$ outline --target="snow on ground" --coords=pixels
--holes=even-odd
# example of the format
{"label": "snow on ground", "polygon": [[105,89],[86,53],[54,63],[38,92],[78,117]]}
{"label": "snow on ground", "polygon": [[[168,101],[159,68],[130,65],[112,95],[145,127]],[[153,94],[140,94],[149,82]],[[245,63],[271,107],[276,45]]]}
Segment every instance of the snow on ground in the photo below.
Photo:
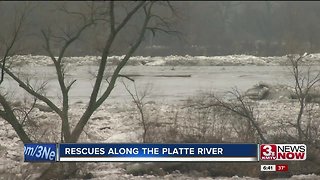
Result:
{"label": "snow on ground", "polygon": [[[80,142],[112,143],[129,142],[141,142],[142,129],[139,125],[138,117],[134,104],[125,104],[118,103],[114,104],[105,104],[101,107],[93,115],[80,139]],[[142,65],[156,66],[169,65],[201,65],[205,66],[224,65],[257,65],[270,66],[283,65],[286,60],[286,56],[278,57],[259,57],[248,55],[240,55],[218,56],[209,57],[205,56],[172,56],[163,57],[146,57],[138,56],[132,57],[129,63],[132,65]],[[25,172],[30,169],[31,163],[23,163],[23,145],[16,135],[11,126],[4,121],[0,119],[0,179],[23,179],[29,177],[30,172]],[[93,175],[95,179],[163,179],[167,180],[176,179],[197,179],[201,180],[218,179],[248,179],[252,180],[257,178],[233,176],[235,177],[218,177],[214,178],[208,177],[193,177],[189,175],[174,173],[161,176],[148,175],[140,176],[135,176],[125,173],[125,163],[87,163],[88,169]],[[292,115],[297,113],[299,107],[295,102],[275,100],[264,100],[258,102],[258,110],[260,119],[263,126],[269,128],[267,134],[271,136],[275,133],[281,133],[282,129],[277,128],[282,120],[294,120]],[[40,132],[49,134],[48,138],[42,141],[53,142],[58,141],[60,122],[56,121],[59,117],[53,113],[45,113],[36,109],[33,115],[36,121],[37,127],[47,127]],[[46,56],[39,56],[26,55],[12,57],[13,64],[17,66],[27,64],[38,66],[49,66],[53,65],[51,60]],[[65,58],[65,62],[74,65],[96,65],[99,61],[99,57],[93,56],[85,56],[83,57],[69,57]],[[76,103],[70,106],[71,121],[74,122],[79,119],[85,108],[85,103]],[[305,60],[310,64],[320,64],[320,54],[309,54]],[[162,105],[156,108],[163,116],[168,115],[174,105]],[[301,180],[304,179],[320,179],[318,175],[312,174],[307,175],[295,175],[291,179]],[[110,56],[109,63],[115,64],[120,61],[123,56]],[[319,106],[315,106],[315,110],[319,111]],[[45,137],[36,137],[40,139]]]}
{"label": "snow on ground", "polygon": [[[83,133],[80,142],[95,142],[99,143],[122,142],[141,142],[140,138],[142,131],[138,119],[139,115],[136,110],[134,104],[118,104],[104,104],[92,117],[85,129],[85,133]],[[31,177],[32,173],[28,172],[31,164],[23,162],[23,145],[9,125],[0,119],[0,179],[22,179]],[[195,177],[178,172],[161,176],[148,175],[140,176],[135,176],[125,173],[125,167],[126,163],[88,163],[87,166],[88,171],[91,172],[96,180],[105,179],[129,179],[136,180],[149,179],[153,180],[160,179],[167,180],[178,179],[197,179],[201,180],[218,179],[222,179],[245,180],[243,179],[253,180],[258,178],[242,177],[235,176],[231,177]],[[258,109],[262,112],[267,111],[272,112],[268,114],[260,114],[260,119],[268,119],[265,125],[271,127],[272,123],[276,119],[286,118],[297,112],[297,106],[291,102],[281,102],[272,100],[265,100],[258,103]],[[53,113],[45,113],[36,109],[33,114],[41,121],[38,125],[42,126],[46,125],[48,131],[53,131],[52,134],[55,134],[54,130],[59,129],[59,123],[52,121],[59,118]],[[70,106],[71,118],[71,122],[79,119],[81,113],[85,108],[85,103],[76,103]],[[153,104],[156,108],[164,114],[172,111],[172,105],[157,104]],[[319,179],[320,177],[314,174],[307,175],[294,175],[291,179],[301,180],[304,179]]]}
{"label": "snow on ground", "polygon": [[[287,58],[286,56],[262,57],[255,56],[249,55],[239,55],[217,56],[192,56],[188,55],[182,56],[173,55],[164,57],[154,56],[155,57],[147,56],[135,56],[131,57],[128,64],[133,65],[137,65],[160,66],[164,65],[169,66],[183,65],[190,66],[208,66],[249,65],[271,66],[278,65],[284,65]],[[34,55],[17,55],[12,57],[9,61],[12,60],[13,64],[18,65],[30,64],[39,66],[44,65],[53,65],[53,63],[48,56]],[[64,60],[65,63],[75,65],[94,65],[98,64],[99,60],[99,56],[83,56],[81,57],[65,57]],[[320,64],[320,54],[310,54],[303,60],[309,64]],[[111,56],[107,59],[109,64],[117,64],[125,56]]]}

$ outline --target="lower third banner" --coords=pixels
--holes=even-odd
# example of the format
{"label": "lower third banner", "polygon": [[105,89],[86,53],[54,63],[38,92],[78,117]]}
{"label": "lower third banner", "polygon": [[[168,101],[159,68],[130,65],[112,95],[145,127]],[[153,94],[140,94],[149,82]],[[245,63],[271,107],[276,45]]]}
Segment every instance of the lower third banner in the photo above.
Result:
{"label": "lower third banner", "polygon": [[154,162],[158,161],[165,162],[178,162],[176,161],[184,162],[197,161],[201,162],[220,161],[258,161],[258,144],[58,144],[58,152],[57,161],[63,161],[61,162],[72,161],[74,162],[79,161],[87,161],[96,162],[100,161],[111,162],[117,161],[120,162],[131,162],[135,161],[142,162]]}

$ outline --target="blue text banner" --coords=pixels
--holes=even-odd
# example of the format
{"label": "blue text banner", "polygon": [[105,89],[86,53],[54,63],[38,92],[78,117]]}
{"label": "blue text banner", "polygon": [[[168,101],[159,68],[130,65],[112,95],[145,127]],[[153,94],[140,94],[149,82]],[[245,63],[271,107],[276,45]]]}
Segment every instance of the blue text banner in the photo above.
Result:
{"label": "blue text banner", "polygon": [[95,162],[100,161],[111,162],[115,161],[122,162],[127,162],[140,161],[147,162],[157,161],[166,162],[170,161],[175,162],[179,161],[184,162],[197,161],[201,162],[220,161],[258,161],[258,144],[118,144],[114,143],[112,144],[58,144],[59,154],[58,161],[88,161]]}

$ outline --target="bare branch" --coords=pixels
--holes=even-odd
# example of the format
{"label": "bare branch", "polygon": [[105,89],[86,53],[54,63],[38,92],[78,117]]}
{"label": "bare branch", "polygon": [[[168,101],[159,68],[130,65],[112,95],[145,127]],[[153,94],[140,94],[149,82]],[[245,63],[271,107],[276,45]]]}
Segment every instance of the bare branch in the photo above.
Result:
{"label": "bare branch", "polygon": [[134,79],[133,79],[128,76],[119,74],[118,77],[122,77],[126,78],[131,81],[134,82]]}
{"label": "bare branch", "polygon": [[49,28],[47,32],[47,33],[43,30],[41,31],[43,36],[45,40],[45,49],[49,55],[51,59],[54,63],[55,65],[57,62],[57,61],[53,54],[51,50],[50,43],[50,36],[51,32]]}
{"label": "bare branch", "polygon": [[254,109],[245,101],[244,97],[237,89],[233,89],[233,91],[229,91],[228,93],[232,94],[236,99],[237,101],[232,103],[224,101],[213,95],[213,97],[214,101],[209,103],[210,104],[205,104],[205,106],[200,106],[200,108],[207,108],[216,106],[221,107],[238,115],[247,119],[248,123],[253,125],[254,128],[258,134],[263,143],[267,143],[268,142],[265,138],[257,122],[256,117],[254,117],[253,111]]}
{"label": "bare branch", "polygon": [[77,16],[81,18],[83,22],[87,22],[87,17],[82,13],[74,11],[71,11],[66,8],[65,5],[61,5],[63,6],[59,6],[57,10],[61,10],[60,11],[65,13],[69,15],[73,15]]}
{"label": "bare branch", "polygon": [[36,97],[40,100],[44,102],[53,110],[58,114],[61,115],[61,110],[51,101],[46,97],[40,94],[34,90],[30,86],[25,83],[12,73],[9,69],[5,68],[2,67],[6,73],[18,83],[20,87],[27,91],[30,94]]}
{"label": "bare branch", "polygon": [[302,122],[302,117],[309,102],[308,103],[310,96],[310,90],[315,87],[315,86],[319,81],[320,83],[320,72],[318,72],[312,79],[311,76],[311,67],[309,66],[307,70],[307,72],[303,72],[300,68],[300,64],[306,55],[301,55],[300,54],[298,58],[296,58],[292,55],[291,54],[288,58],[292,69],[291,70],[295,83],[295,93],[299,102],[300,107],[299,110],[295,126],[298,132],[298,138],[299,141],[308,139],[308,135],[307,128],[305,132],[301,126]]}
{"label": "bare branch", "polygon": [[[10,41],[9,39],[9,44],[5,44],[6,46],[6,51],[5,49],[4,57],[2,59],[2,66],[0,67],[6,67],[6,61],[14,46],[17,43],[18,37],[22,30],[21,30],[26,17],[28,10],[26,6],[24,10],[20,15],[19,14],[17,19],[15,19],[15,25],[13,33],[13,36]],[[4,78],[4,68],[2,68],[1,72],[0,85],[3,82]]]}
{"label": "bare branch", "polygon": [[111,34],[114,34],[115,32],[115,24],[114,9],[114,2],[112,1],[110,1],[110,12],[108,13],[110,13],[109,17],[110,15],[110,20]]}
{"label": "bare branch", "polygon": [[[93,112],[89,113],[89,112],[92,107],[96,106],[95,110],[98,107],[95,105],[97,98],[98,92],[99,92],[104,73],[106,66],[107,59],[112,45],[114,40],[119,32],[128,22],[133,16],[145,3],[146,2],[139,2],[126,16],[122,21],[116,28],[115,26],[115,30],[109,34],[108,40],[106,42],[105,47],[104,47],[98,72],[94,86],[90,98],[89,105],[87,109],[88,115],[92,113]],[[121,67],[117,66],[119,67],[117,71],[121,71],[119,70],[125,65],[123,64],[122,63]],[[113,10],[110,10],[110,16],[113,16]],[[114,6],[110,6],[111,9]],[[113,23],[112,21],[109,23]],[[87,117],[87,113],[85,113],[86,115]],[[111,90],[113,89],[112,87]]]}
{"label": "bare branch", "polygon": [[77,80],[73,80],[67,87],[67,93],[69,91],[72,86],[76,81]]}
{"label": "bare branch", "polygon": [[[143,38],[146,31],[146,27],[147,27],[150,20],[151,10],[152,4],[155,2],[149,2],[147,3],[143,1],[137,4],[126,16],[122,21],[115,29],[113,33],[111,32],[107,41],[104,49],[99,67],[98,74],[96,80],[90,99],[89,104],[85,112],[77,124],[72,133],[72,141],[77,141],[84,127],[88,121],[93,112],[103,103],[110,94],[114,87],[119,74],[121,70],[126,64],[129,59],[139,46]],[[123,58],[114,71],[109,84],[107,88],[99,99],[97,101],[97,96],[100,89],[101,84],[103,76],[105,70],[106,62],[109,52],[114,40],[118,33],[129,21],[133,16],[142,6],[146,15],[138,37],[136,41],[126,54],[127,55]],[[149,4],[150,5],[148,9],[145,7]]]}
{"label": "bare branch", "polygon": [[134,45],[133,45],[127,53],[126,55],[121,61],[115,70],[110,81],[110,84],[107,89],[103,94],[97,101],[95,105],[97,109],[97,107],[99,107],[110,94],[112,90],[114,87],[114,85],[121,70],[125,65],[129,59],[135,51],[139,46],[142,41],[143,38],[146,31],[146,28],[150,19],[151,7],[150,5],[148,11],[144,5],[144,10],[146,14],[145,20],[138,38]]}
{"label": "bare branch", "polygon": [[0,116],[8,122],[13,128],[18,135],[20,139],[21,139],[23,143],[30,143],[32,142],[28,135],[26,133],[22,126],[22,124],[20,124],[13,111],[9,104],[9,103],[1,93],[0,95],[0,103],[4,109],[3,112],[1,109],[0,113]]}
{"label": "bare branch", "polygon": [[123,83],[123,84],[126,90],[130,95],[134,102],[139,112],[140,116],[140,122],[142,125],[143,129],[143,133],[142,137],[143,143],[146,143],[147,141],[147,139],[146,139],[149,128],[150,122],[149,124],[148,119],[145,114],[145,104],[143,101],[143,100],[147,95],[148,88],[147,90],[146,88],[142,95],[139,95],[138,91],[137,90],[136,85],[133,81],[134,88],[134,92],[135,94],[132,93],[124,82]]}

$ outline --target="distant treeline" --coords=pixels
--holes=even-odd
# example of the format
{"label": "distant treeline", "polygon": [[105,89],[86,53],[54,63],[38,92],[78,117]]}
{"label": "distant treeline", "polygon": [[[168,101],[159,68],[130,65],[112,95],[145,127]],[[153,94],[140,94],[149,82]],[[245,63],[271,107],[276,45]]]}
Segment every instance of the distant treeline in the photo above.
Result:
{"label": "distant treeline", "polygon": [[[266,1],[262,2],[208,1],[201,2],[193,1],[182,2],[176,1],[171,2],[176,8],[176,16],[170,15],[166,18],[171,18],[172,22],[172,29],[179,31],[178,35],[168,35],[164,33],[160,33],[154,36],[150,31],[146,36],[140,48],[136,53],[136,55],[164,56],[173,54],[178,55],[204,55],[209,56],[218,55],[241,54],[248,54],[260,56],[273,56],[282,55],[290,53],[297,53],[308,52],[313,53],[320,52],[320,2],[274,2]],[[51,28],[53,32],[59,34],[61,29],[69,30],[78,23],[76,18],[67,16],[56,9],[62,5],[74,11],[78,11],[83,12],[83,5],[87,2],[34,2],[36,5],[28,19],[27,35],[21,43],[22,49],[21,53],[42,54],[46,54],[42,48],[43,44],[43,40],[41,34],[41,29]],[[108,33],[107,24],[95,26],[85,32],[80,40],[75,43],[68,51],[68,55],[72,56],[93,55],[97,55],[102,44],[105,33]],[[7,28],[0,28],[0,35],[5,37],[12,24],[14,18],[15,10],[22,6],[24,2],[0,2],[0,19],[1,27],[9,27]],[[117,44],[112,53],[115,55],[121,55],[124,49],[128,47],[133,36],[134,24],[132,24],[132,29],[129,28],[122,32],[121,39],[117,39]],[[124,2],[119,8],[126,6],[134,2]],[[60,44],[57,43],[52,46],[58,49]]]}

